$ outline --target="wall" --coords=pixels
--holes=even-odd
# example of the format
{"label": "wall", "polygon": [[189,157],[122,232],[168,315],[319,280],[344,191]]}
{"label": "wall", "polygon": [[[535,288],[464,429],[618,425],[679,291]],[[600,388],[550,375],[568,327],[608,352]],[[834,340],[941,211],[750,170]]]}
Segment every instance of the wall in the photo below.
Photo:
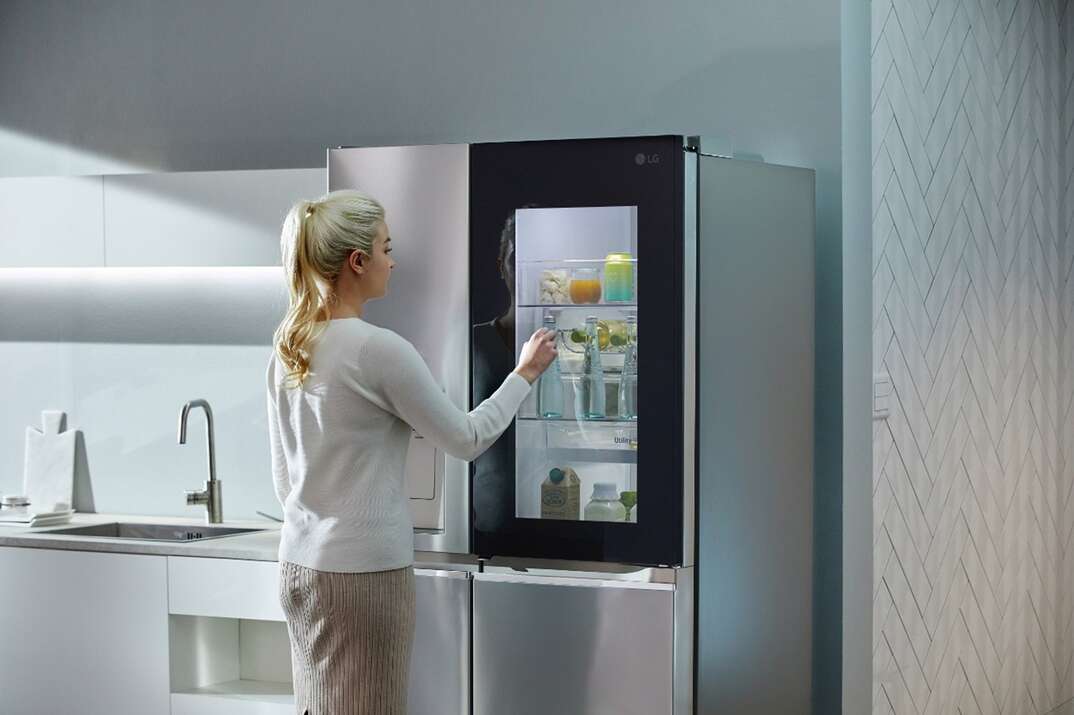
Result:
{"label": "wall", "polygon": [[[96,4],[91,13],[59,0],[9,0],[0,9],[0,176],[322,166],[325,146],[431,143],[679,132],[729,139],[738,152],[817,169],[817,391],[817,409],[818,633],[830,637],[816,661],[834,663],[840,638],[842,467],[842,239],[840,103],[840,0],[792,3],[781,0],[674,0],[664,3],[550,0],[540,3],[467,0],[462,3],[421,2],[365,3],[325,0],[301,9],[284,1],[152,3],[115,0]],[[830,713],[838,707],[838,666],[818,673],[818,709]]]}
{"label": "wall", "polygon": [[1060,410],[1069,404],[1069,362],[1060,370],[1060,337],[1067,318],[1060,301],[1066,222],[1060,223],[1060,166],[1068,132],[1060,130],[1060,110],[1066,106],[1068,77],[1060,31],[1069,24],[1065,3],[1028,0],[988,2],[876,0],[872,9],[874,316],[874,370],[891,376],[895,390],[889,418],[874,422],[874,713],[1048,713],[1071,698],[1071,582],[1060,577],[1069,555],[1071,475],[1063,460],[1071,431],[1060,429]]}
{"label": "wall", "polygon": [[[1056,277],[1060,287],[1059,299],[1060,305],[1056,317],[1059,335],[1057,428],[1060,435],[1059,452],[1057,456],[1054,514],[1058,516],[1057,525],[1063,527],[1055,541],[1054,552],[1060,563],[1056,574],[1059,586],[1056,601],[1059,620],[1057,625],[1060,657],[1059,672],[1064,697],[1069,697],[1074,686],[1074,634],[1070,631],[1074,623],[1074,549],[1070,539],[1070,527],[1074,522],[1074,431],[1074,334],[1070,331],[1074,322],[1074,285],[1071,267],[1074,256],[1071,210],[1074,205],[1074,184],[1071,179],[1074,162],[1071,157],[1074,146],[1071,135],[1074,119],[1074,16],[1069,3],[1064,0],[1059,4],[1061,69],[1058,80],[1059,123],[1058,128],[1060,138],[1057,193],[1059,214],[1058,229],[1060,239],[1059,262]],[[1074,700],[1067,700],[1055,715],[1074,715]]]}
{"label": "wall", "polygon": [[76,487],[76,508],[110,513],[202,515],[205,507],[185,507],[183,490],[201,488],[207,476],[204,416],[197,410],[190,416],[188,445],[177,444],[177,418],[184,402],[202,396],[214,410],[217,476],[223,483],[225,518],[257,518],[257,511],[279,514],[270,479],[264,385],[272,332],[286,305],[279,251],[279,229],[284,212],[298,196],[315,196],[325,191],[327,172],[323,168],[56,178],[0,178],[0,213],[9,229],[0,234],[0,323],[0,392],[5,398],[0,415],[0,493],[21,492],[26,426],[39,426],[42,409],[60,409],[68,413],[68,427],[84,433]]}
{"label": "wall", "polygon": [[[842,641],[834,638],[842,654],[842,712],[850,714],[870,713],[872,698],[872,535],[873,523],[872,498],[872,316],[870,296],[872,291],[871,192],[871,130],[870,3],[853,0],[843,0],[842,43],[843,227],[843,338],[843,473]],[[838,712],[837,707],[817,707],[816,713]]]}

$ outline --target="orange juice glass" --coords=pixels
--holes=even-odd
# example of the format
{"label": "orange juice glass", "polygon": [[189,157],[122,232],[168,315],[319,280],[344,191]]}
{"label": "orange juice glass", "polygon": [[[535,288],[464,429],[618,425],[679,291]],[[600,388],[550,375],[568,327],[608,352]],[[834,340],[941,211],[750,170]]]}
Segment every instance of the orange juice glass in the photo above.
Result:
{"label": "orange juice glass", "polygon": [[591,304],[600,302],[602,290],[599,272],[593,268],[578,268],[573,271],[569,286],[569,292],[572,302],[579,304]]}

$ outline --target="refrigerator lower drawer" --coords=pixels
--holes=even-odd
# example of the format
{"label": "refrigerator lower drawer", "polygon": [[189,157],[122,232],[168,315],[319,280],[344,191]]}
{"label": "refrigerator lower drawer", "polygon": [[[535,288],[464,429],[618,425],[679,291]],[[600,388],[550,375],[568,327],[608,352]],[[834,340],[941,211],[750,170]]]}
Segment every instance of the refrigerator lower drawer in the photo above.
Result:
{"label": "refrigerator lower drawer", "polygon": [[575,579],[475,574],[473,624],[474,683],[473,687],[474,715],[546,715],[553,712],[574,715],[656,715],[672,712],[673,692],[674,594],[671,586]]}
{"label": "refrigerator lower drawer", "polygon": [[471,599],[469,576],[462,572],[415,569],[416,613],[415,635],[411,658],[408,711],[412,715],[467,715],[469,711],[469,647]]}

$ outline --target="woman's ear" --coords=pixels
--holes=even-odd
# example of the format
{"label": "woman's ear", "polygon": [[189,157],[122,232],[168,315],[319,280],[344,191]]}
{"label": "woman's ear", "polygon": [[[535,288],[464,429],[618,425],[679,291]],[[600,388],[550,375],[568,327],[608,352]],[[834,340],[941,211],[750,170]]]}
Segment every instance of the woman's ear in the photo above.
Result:
{"label": "woman's ear", "polygon": [[360,250],[356,249],[351,252],[348,258],[348,261],[351,267],[355,272],[360,274],[364,272],[364,267],[363,263],[364,255]]}

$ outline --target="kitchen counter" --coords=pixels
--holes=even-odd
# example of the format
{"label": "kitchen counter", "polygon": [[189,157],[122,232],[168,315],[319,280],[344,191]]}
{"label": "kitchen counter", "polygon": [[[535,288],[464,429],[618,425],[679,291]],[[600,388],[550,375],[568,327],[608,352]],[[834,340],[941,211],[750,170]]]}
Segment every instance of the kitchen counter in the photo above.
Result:
{"label": "kitchen counter", "polygon": [[[277,562],[280,524],[266,520],[228,520],[223,526],[262,530],[186,543],[57,534],[60,529],[114,523],[204,526],[204,519],[110,514],[76,514],[68,524],[46,527],[0,526],[0,572],[15,575],[0,591],[0,689],[16,713],[63,712],[109,713],[134,712],[156,715],[284,715],[294,712],[287,627],[280,601]],[[642,705],[635,712],[670,714],[673,651],[678,642],[674,616],[692,590],[692,570],[510,559],[480,562],[470,554],[415,553],[415,626],[408,700],[413,714],[462,715],[471,712],[504,712],[494,704],[501,695],[531,688],[533,654],[518,642],[547,644],[544,660],[579,664],[578,672],[604,672],[605,692],[625,693],[623,702]],[[598,624],[600,651],[584,630],[593,620]],[[570,685],[570,692],[586,692],[590,682],[583,678]],[[53,686],[58,673],[66,687]]]}
{"label": "kitchen counter", "polygon": [[[53,532],[67,528],[117,522],[147,524],[161,524],[191,526],[205,526],[205,520],[170,516],[153,516],[76,513],[68,524],[34,528],[0,524],[0,547],[14,547],[172,556],[180,556],[277,562],[280,523],[264,520],[226,520],[219,526],[264,529],[261,531],[188,542],[171,542],[59,534]],[[477,570],[477,558],[468,555],[415,552],[415,568],[431,569]]]}

